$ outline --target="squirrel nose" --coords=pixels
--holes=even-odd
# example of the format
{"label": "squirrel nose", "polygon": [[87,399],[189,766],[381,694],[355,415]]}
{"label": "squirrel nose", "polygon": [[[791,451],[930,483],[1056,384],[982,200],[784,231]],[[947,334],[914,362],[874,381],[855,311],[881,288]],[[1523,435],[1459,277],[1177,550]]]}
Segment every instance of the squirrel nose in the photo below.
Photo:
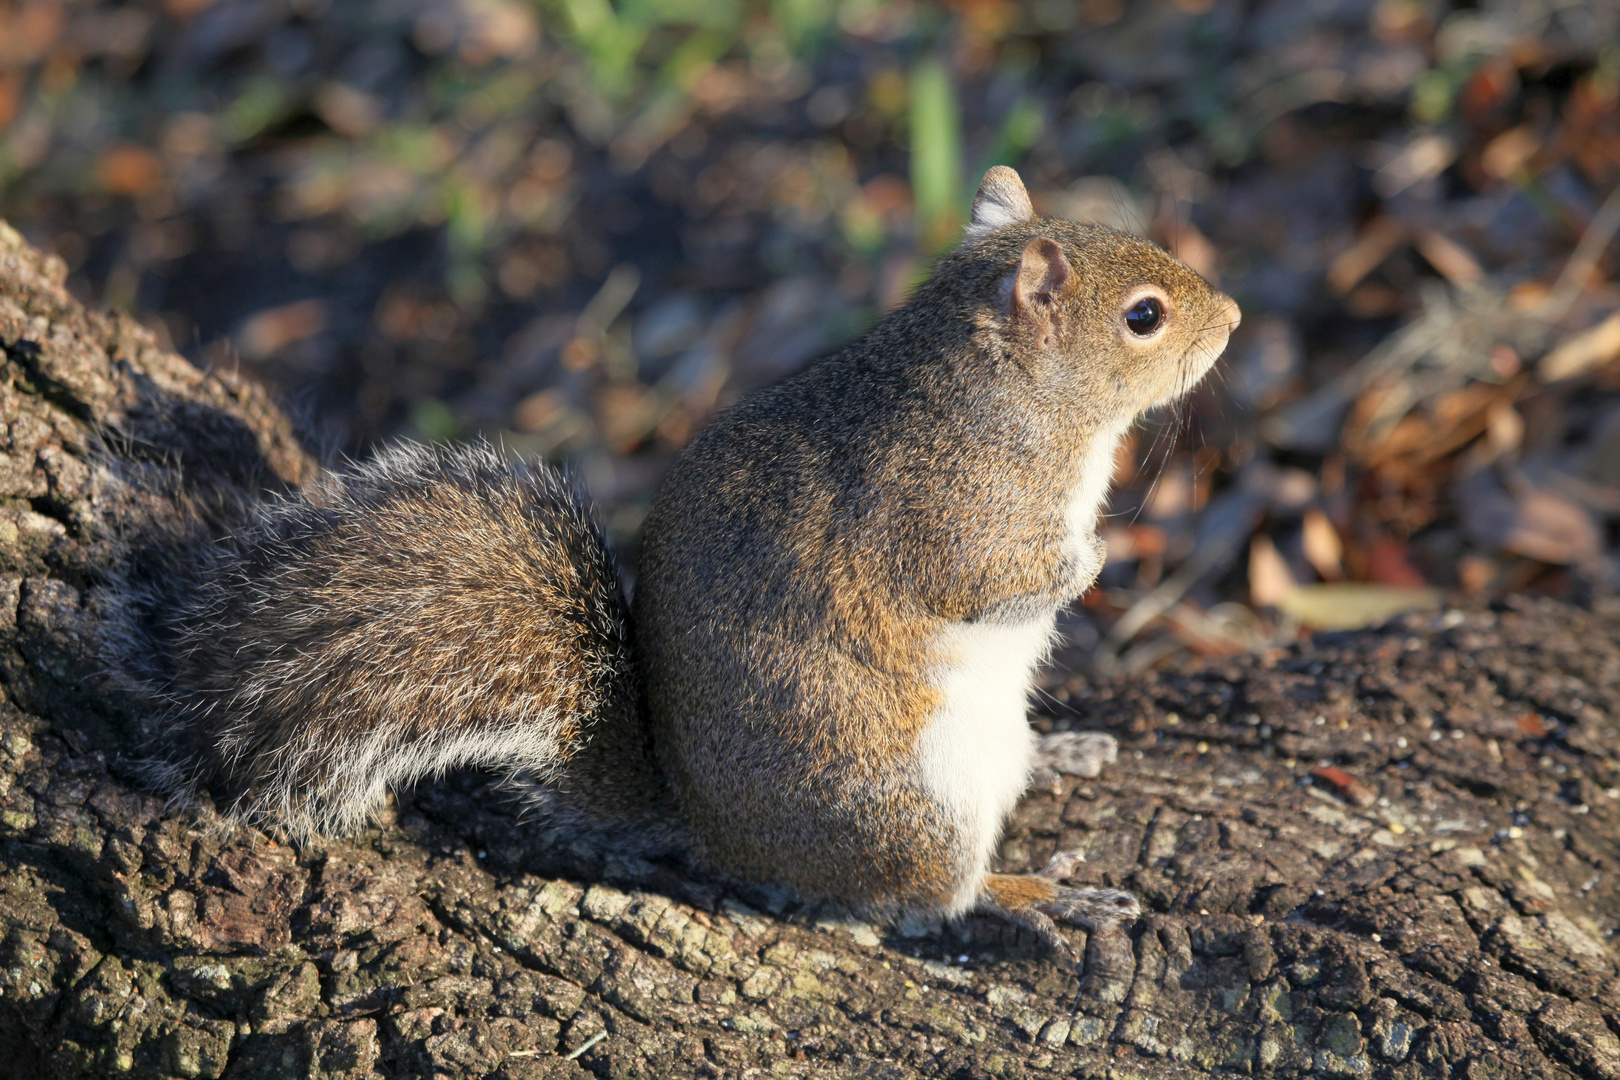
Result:
{"label": "squirrel nose", "polygon": [[1217,314],[1217,323],[1227,325],[1229,331],[1235,331],[1241,323],[1241,310],[1235,301],[1228,297],[1223,296],[1224,304]]}

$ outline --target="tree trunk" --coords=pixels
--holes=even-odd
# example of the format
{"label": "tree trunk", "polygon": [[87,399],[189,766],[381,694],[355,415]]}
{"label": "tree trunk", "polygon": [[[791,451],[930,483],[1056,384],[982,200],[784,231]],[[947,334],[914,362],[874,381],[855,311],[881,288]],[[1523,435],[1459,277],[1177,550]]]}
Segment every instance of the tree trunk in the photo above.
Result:
{"label": "tree trunk", "polygon": [[295,850],[197,811],[170,810],[140,786],[134,716],[98,672],[96,594],[115,544],[159,495],[117,479],[163,468],[202,493],[300,484],[315,471],[284,418],[252,384],[166,356],[130,318],[84,311],[61,289],[62,269],[0,223],[0,415],[8,427],[0,473],[0,1047],[13,1075],[170,1077],[926,1076],[1620,1077],[1620,768],[1618,611],[1530,601],[1422,617],[1182,674],[1059,688],[1070,703],[1041,723],[1108,729],[1121,739],[1121,761],[1099,780],[1060,779],[1027,797],[1001,849],[1008,868],[1036,866],[1060,846],[1087,856],[1077,880],[1133,889],[1150,915],[1086,943],[1083,978],[1008,925],[982,917],[951,927],[871,927],[773,895],[688,879],[655,865],[603,862],[534,826],[486,776],[454,776],[402,800],[394,819],[357,838]]}

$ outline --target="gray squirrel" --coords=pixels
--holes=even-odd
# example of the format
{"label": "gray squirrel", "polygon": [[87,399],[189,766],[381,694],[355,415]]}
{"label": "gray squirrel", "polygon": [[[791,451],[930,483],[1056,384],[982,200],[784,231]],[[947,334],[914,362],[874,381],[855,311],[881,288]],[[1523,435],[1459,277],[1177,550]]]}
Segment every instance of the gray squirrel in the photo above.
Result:
{"label": "gray squirrel", "polygon": [[490,448],[404,445],[252,505],[236,528],[133,560],[115,587],[111,666],[151,704],[159,783],[175,792],[211,788],[234,817],[300,837],[360,826],[393,789],[456,767],[493,768],[535,783],[565,821],[663,839],[731,879],[783,885],[873,914],[999,912],[1063,949],[1054,918],[1098,928],[1139,913],[1129,892],[1063,886],[1076,858],[1060,854],[1038,875],[989,872],[1001,826],[1028,783],[1037,748],[1026,700],[1054,634],[1056,612],[1092,584],[1105,558],[1097,527],[1121,439],[1140,412],[1186,394],[1216,361],[1241,316],[1235,303],[1154,244],[1101,226],[1037,218],[1017,173],[997,166],[981,182],[964,239],[912,298],[852,345],[718,416],[679,456],[644,526],[633,612],[626,603],[607,546],[582,499],[545,464],[506,460]]}

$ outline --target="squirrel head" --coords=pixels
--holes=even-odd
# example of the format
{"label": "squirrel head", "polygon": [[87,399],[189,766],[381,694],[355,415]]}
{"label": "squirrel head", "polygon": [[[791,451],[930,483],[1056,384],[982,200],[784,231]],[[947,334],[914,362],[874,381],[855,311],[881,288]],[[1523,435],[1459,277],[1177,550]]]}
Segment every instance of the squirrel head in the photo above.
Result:
{"label": "squirrel head", "polygon": [[1068,382],[1112,415],[1130,416],[1180,397],[1196,384],[1219,357],[1240,320],[1239,307],[1190,268],[1151,242],[1104,226],[1037,217],[1017,172],[1000,165],[985,173],[959,255],[981,264],[993,260],[994,297],[989,318],[980,320],[1012,358],[1038,376]]}

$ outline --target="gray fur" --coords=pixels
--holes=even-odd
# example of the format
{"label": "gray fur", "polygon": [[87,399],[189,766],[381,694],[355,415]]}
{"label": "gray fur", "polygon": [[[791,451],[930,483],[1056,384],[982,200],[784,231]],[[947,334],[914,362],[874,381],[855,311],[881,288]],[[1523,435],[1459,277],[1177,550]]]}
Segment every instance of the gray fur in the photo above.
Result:
{"label": "gray fur", "polygon": [[642,787],[627,809],[655,800],[660,787],[651,774],[629,650],[625,608],[603,538],[576,492],[549,467],[508,462],[485,444],[448,448],[403,443],[356,467],[326,474],[303,491],[272,496],[246,510],[246,521],[218,537],[148,538],[115,588],[110,658],[129,686],[158,703],[153,776],[169,790],[212,787],[235,816],[300,834],[352,830],[380,805],[388,790],[459,766],[483,766],[556,783],[571,762],[577,783],[593,762],[573,759],[602,733],[625,758],[598,782]]}

